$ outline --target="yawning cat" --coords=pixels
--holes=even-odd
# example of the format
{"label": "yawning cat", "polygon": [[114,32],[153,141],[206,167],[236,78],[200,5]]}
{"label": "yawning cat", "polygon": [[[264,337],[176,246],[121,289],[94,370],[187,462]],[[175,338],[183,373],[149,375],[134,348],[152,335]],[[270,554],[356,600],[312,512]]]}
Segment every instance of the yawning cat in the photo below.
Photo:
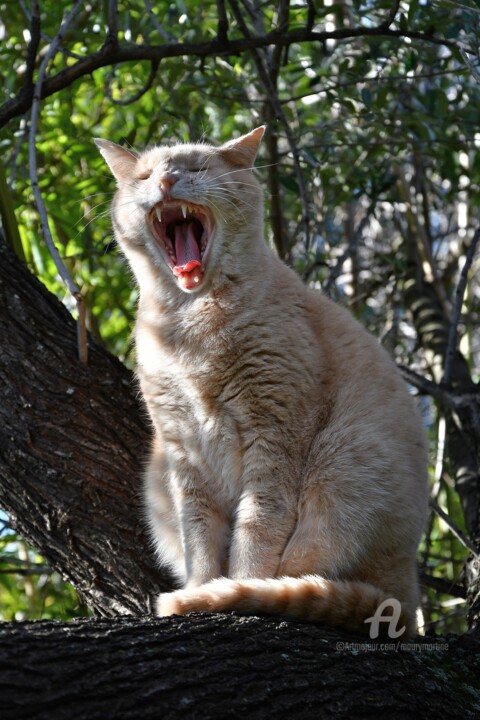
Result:
{"label": "yawning cat", "polygon": [[412,633],[418,601],[416,553],[427,503],[425,438],[416,407],[390,359],[376,341],[344,310],[306,286],[265,244],[262,190],[252,169],[264,127],[218,147],[200,143],[155,148],[139,154],[103,139],[96,141],[118,184],[112,212],[115,235],[137,278],[140,294],[135,336],[139,380],[156,433],[146,476],[145,501],[160,563],[168,564],[184,588],[158,597],[157,614],[184,614],[195,610],[277,614],[368,631],[367,621],[383,601],[394,597],[402,606],[401,623]]}

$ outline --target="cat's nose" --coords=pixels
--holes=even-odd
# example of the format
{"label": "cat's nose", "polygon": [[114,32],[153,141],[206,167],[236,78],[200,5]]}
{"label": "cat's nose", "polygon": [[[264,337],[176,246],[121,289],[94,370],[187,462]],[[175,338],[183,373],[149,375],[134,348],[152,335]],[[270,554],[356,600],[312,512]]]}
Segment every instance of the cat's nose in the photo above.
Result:
{"label": "cat's nose", "polygon": [[165,173],[159,178],[159,182],[160,188],[164,196],[168,197],[173,186],[177,182],[178,178],[176,175],[169,173]]}

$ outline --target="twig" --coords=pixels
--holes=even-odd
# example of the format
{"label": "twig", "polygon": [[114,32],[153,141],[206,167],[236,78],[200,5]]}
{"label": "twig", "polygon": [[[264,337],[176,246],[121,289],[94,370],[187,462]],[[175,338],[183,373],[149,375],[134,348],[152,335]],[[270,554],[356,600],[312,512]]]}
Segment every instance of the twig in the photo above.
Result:
{"label": "twig", "polygon": [[441,281],[436,261],[424,227],[418,216],[416,206],[412,197],[411,189],[403,167],[399,166],[396,169],[397,185],[401,200],[406,204],[406,212],[407,222],[413,236],[417,241],[417,248],[422,258],[428,265],[432,277],[435,293],[446,317],[448,317],[450,310],[450,306],[444,285]]}
{"label": "twig", "polygon": [[[251,51],[257,68],[259,76],[265,90],[275,118],[282,124],[293,158],[295,173],[299,189],[300,196],[302,203],[302,224],[304,229],[306,250],[308,251],[309,247],[309,227],[308,218],[309,214],[308,209],[308,197],[303,173],[300,162],[300,154],[290,125],[283,111],[282,105],[279,100],[277,90],[270,74],[267,70],[259,53],[255,47]],[[251,36],[242,16],[236,0],[230,0],[230,4],[238,24],[242,32],[248,40]]]}
{"label": "twig", "polygon": [[463,49],[460,49],[460,53],[468,69],[471,73],[475,80],[480,83],[480,73],[478,68],[469,57],[467,52]]}
{"label": "twig", "polygon": [[307,0],[307,4],[308,10],[306,28],[309,32],[313,30],[316,15],[316,11],[315,4],[314,0]]}
{"label": "twig", "polygon": [[175,43],[175,37],[170,33],[163,28],[153,10],[151,4],[148,0],[144,0],[146,9],[152,22],[152,23],[157,31],[165,41]]}
{"label": "twig", "polygon": [[393,22],[395,18],[400,7],[400,0],[395,0],[392,5],[387,16],[383,22],[378,26],[383,30],[388,30]]}
{"label": "twig", "polygon": [[108,29],[107,40],[106,42],[115,46],[118,45],[118,4],[117,0],[108,0],[108,16],[107,21]]}
{"label": "twig", "polygon": [[324,294],[329,295],[332,287],[341,273],[344,263],[356,248],[368,222],[375,209],[377,201],[376,197],[370,204],[364,216],[358,225],[347,247],[340,257],[331,271],[323,290]]}
{"label": "twig", "polygon": [[450,392],[440,385],[422,376],[406,366],[398,365],[398,367],[407,383],[413,386],[422,392],[431,396],[439,400],[450,407],[455,407],[456,405],[454,396]]}
{"label": "twig", "polygon": [[114,105],[125,106],[133,103],[139,100],[152,86],[155,79],[159,64],[159,61],[152,61],[149,76],[146,82],[138,92],[126,99],[118,100],[114,99],[112,93],[111,84],[115,74],[116,67],[113,67],[107,79],[105,92],[107,97]]}
{"label": "twig", "polygon": [[478,551],[473,542],[467,537],[447,514],[443,511],[435,500],[431,499],[429,504],[435,512],[447,525],[451,531],[461,543],[461,544],[471,552],[475,558],[480,558]]}
{"label": "twig", "polygon": [[216,0],[217,10],[218,15],[217,36],[219,42],[225,42],[228,38],[228,33],[229,25],[224,0]]}
{"label": "twig", "polygon": [[466,598],[466,589],[457,583],[430,575],[421,569],[419,575],[420,581],[422,585],[429,587],[440,593],[451,595],[452,597],[456,597],[464,599]]}
{"label": "twig", "polygon": [[[85,312],[83,299],[79,289],[62,260],[53,240],[50,229],[46,207],[39,187],[36,146],[36,137],[41,105],[42,89],[48,64],[57,52],[63,37],[69,26],[83,4],[83,0],[76,0],[75,4],[67,15],[44,57],[39,69],[37,80],[34,87],[30,126],[29,143],[29,163],[31,183],[45,241],[59,274],[77,303],[78,316],[78,324],[77,331],[79,343],[78,348],[79,359],[83,362],[87,362],[87,350],[85,322]],[[33,4],[38,11],[38,2]]]}
{"label": "twig", "polygon": [[458,328],[468,276],[468,273],[473,261],[480,236],[480,226],[475,232],[471,241],[455,292],[455,303],[452,314],[448,337],[447,347],[445,356],[444,371],[442,380],[442,384],[448,386],[451,381],[453,363],[454,357],[457,347]]}

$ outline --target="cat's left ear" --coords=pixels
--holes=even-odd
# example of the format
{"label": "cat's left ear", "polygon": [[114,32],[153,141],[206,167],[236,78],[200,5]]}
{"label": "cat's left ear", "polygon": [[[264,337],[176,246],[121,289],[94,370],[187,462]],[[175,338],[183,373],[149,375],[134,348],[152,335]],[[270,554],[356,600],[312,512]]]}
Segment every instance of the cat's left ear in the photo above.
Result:
{"label": "cat's left ear", "polygon": [[252,167],[261,141],[266,129],[266,124],[255,129],[249,133],[226,143],[219,148],[220,152],[229,163],[247,169]]}
{"label": "cat's left ear", "polygon": [[121,146],[108,140],[98,138],[94,138],[94,141],[111,170],[116,180],[120,182],[131,179],[134,169],[138,159],[138,154],[134,151]]}

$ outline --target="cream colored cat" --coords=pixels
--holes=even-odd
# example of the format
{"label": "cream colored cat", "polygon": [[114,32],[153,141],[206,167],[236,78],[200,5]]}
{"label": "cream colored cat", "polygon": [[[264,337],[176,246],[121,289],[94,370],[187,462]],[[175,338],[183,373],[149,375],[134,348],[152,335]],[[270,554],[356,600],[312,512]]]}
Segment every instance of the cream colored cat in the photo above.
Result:
{"label": "cream colored cat", "polygon": [[392,362],[378,344],[347,312],[307,287],[265,245],[262,191],[252,168],[264,127],[218,147],[202,144],[157,147],[138,154],[103,139],[96,142],[119,184],[112,211],[115,235],[136,276],[141,293],[135,334],[139,379],[156,433],[146,478],[146,505],[160,563],[169,565],[184,589],[160,595],[157,606],[158,615],[183,614],[196,610],[276,614],[368,631],[366,621],[385,598],[396,598],[402,604],[402,621],[412,633],[419,598],[415,555],[423,525],[427,499],[425,439],[417,410]]}

